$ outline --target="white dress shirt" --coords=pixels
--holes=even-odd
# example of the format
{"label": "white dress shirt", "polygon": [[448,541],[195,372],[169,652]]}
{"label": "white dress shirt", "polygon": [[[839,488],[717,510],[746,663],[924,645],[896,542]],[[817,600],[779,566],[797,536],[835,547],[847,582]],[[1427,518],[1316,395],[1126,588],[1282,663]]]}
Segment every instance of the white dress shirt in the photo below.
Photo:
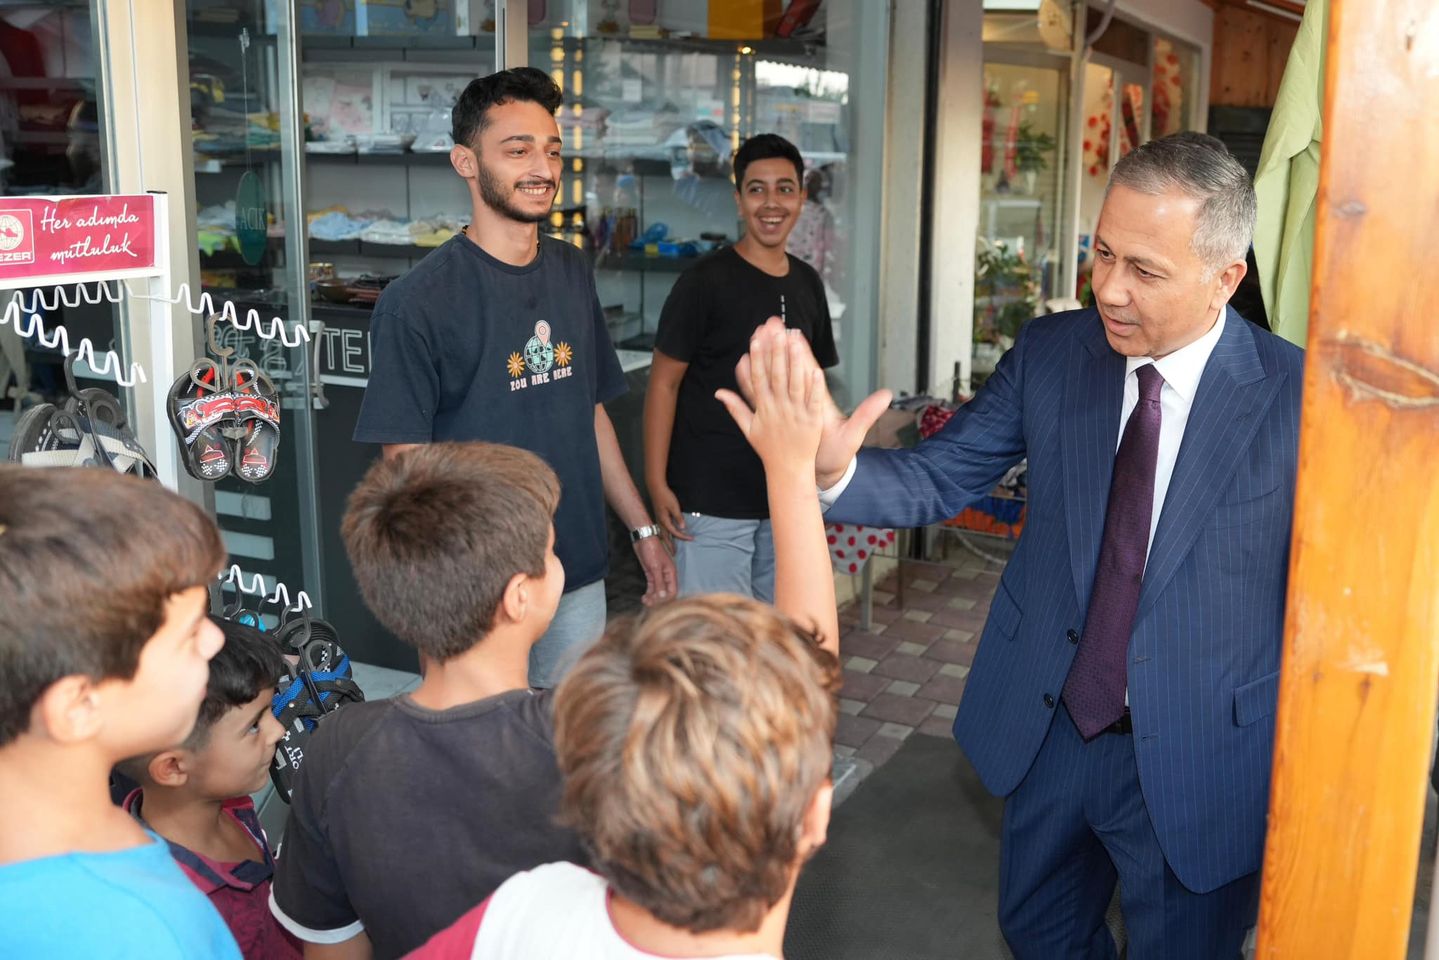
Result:
{"label": "white dress shirt", "polygon": [[[1209,331],[1192,343],[1156,361],[1149,357],[1127,357],[1121,413],[1116,429],[1116,451],[1125,427],[1138,402],[1137,368],[1152,362],[1165,381],[1161,391],[1161,424],[1149,537],[1151,547],[1199,383],[1209,359],[1224,329],[1226,310],[1221,310]],[[819,493],[820,504],[827,510],[843,492],[854,477],[857,461],[852,460],[841,479],[833,486]]]}

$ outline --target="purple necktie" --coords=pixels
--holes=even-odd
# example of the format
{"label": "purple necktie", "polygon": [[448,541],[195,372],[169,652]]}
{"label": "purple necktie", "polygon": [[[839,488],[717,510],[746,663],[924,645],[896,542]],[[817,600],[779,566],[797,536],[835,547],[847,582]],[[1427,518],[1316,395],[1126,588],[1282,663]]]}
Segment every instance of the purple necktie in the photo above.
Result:
{"label": "purple necktie", "polygon": [[1137,368],[1139,400],[1126,425],[1115,458],[1101,546],[1083,635],[1063,688],[1062,699],[1082,737],[1091,739],[1123,716],[1127,686],[1126,653],[1136,614],[1149,543],[1161,418],[1160,392],[1165,380],[1152,363]]}

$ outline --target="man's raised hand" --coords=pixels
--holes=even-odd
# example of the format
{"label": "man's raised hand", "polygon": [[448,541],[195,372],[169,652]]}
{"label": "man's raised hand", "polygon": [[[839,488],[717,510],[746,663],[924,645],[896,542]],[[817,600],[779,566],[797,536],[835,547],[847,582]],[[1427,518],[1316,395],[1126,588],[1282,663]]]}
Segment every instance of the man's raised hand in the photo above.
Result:
{"label": "man's raised hand", "polygon": [[[742,357],[736,369],[736,374],[741,393],[753,405],[755,401],[753,381],[756,347],[762,349],[776,339],[786,340],[792,337],[799,341],[800,353],[790,361],[791,376],[796,369],[813,371],[821,374],[817,386],[823,417],[823,426],[815,463],[816,482],[821,489],[827,489],[838,483],[857,453],[868,431],[889,406],[892,396],[890,390],[878,390],[862,401],[850,416],[846,417],[834,403],[824,383],[822,372],[802,336],[788,334],[781,318],[773,317],[756,330],[751,342],[751,352]],[[735,416],[735,408],[727,403],[731,416]]]}

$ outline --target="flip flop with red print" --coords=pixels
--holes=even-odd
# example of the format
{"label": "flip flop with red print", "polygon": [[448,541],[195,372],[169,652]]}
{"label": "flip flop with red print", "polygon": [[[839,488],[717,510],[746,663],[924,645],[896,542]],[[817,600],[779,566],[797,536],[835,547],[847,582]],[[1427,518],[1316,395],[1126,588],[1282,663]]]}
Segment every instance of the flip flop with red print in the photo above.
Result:
{"label": "flip flop with red print", "polygon": [[235,399],[216,364],[208,359],[199,359],[173,384],[168,393],[166,407],[170,422],[181,448],[183,466],[190,475],[202,481],[213,482],[221,479],[232,471],[232,455],[223,432],[234,412]]}
{"label": "flip flop with red print", "polygon": [[275,470],[280,438],[280,410],[277,392],[272,382],[252,361],[242,360],[235,364],[231,379],[234,401],[233,419],[240,429],[234,452],[234,471],[242,480],[257,484],[269,479]]}

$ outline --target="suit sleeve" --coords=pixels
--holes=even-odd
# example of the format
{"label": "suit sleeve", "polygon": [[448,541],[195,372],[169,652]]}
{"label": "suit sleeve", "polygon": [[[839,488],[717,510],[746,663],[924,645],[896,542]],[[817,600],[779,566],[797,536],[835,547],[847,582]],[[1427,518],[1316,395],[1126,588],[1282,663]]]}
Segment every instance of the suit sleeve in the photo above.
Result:
{"label": "suit sleeve", "polygon": [[957,412],[939,433],[910,450],[860,450],[853,479],[826,513],[826,522],[852,522],[876,526],[919,527],[953,517],[967,506],[990,492],[1006,471],[1026,456],[1023,417],[1023,379],[1027,336],[1023,328],[1013,348],[1004,355],[983,389]]}

